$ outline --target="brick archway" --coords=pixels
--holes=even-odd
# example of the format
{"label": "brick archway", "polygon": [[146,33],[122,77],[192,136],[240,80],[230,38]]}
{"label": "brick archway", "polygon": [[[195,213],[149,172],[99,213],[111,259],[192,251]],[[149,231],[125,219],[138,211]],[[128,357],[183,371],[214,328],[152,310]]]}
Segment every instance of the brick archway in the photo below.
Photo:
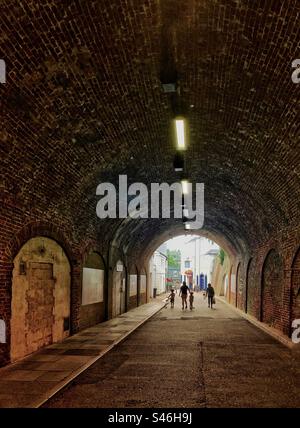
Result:
{"label": "brick archway", "polygon": [[53,224],[49,222],[34,222],[26,225],[18,232],[7,246],[4,255],[3,260],[8,263],[13,261],[14,257],[16,256],[20,249],[28,240],[37,236],[41,236],[46,237],[52,239],[62,246],[70,262],[71,263],[75,261],[75,255],[69,243],[71,241],[70,237],[69,239],[62,233],[60,228]]}
{"label": "brick archway", "polygon": [[79,323],[79,311],[78,294],[80,291],[80,256],[79,251],[75,253],[71,247],[71,239],[61,232],[60,228],[49,222],[36,222],[26,224],[13,238],[6,247],[0,257],[0,274],[3,280],[7,285],[3,291],[0,303],[0,319],[3,319],[6,325],[6,336],[7,338],[6,343],[0,343],[0,366],[4,365],[10,361],[10,339],[11,331],[10,327],[11,313],[12,281],[12,275],[14,267],[14,259],[23,245],[32,238],[39,236],[51,239],[58,243],[64,251],[70,263],[71,277],[71,312],[70,317],[71,329],[71,333],[77,332]]}

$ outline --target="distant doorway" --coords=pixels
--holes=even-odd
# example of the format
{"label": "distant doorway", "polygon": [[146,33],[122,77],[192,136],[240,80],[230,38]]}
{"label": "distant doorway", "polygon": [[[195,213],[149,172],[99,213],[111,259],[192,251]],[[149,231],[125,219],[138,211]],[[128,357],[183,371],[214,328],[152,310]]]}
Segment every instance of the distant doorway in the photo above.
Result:
{"label": "distant doorway", "polygon": [[113,276],[113,307],[112,316],[115,317],[125,312],[126,304],[126,275],[125,268],[122,262],[120,260],[116,265],[114,269]]}

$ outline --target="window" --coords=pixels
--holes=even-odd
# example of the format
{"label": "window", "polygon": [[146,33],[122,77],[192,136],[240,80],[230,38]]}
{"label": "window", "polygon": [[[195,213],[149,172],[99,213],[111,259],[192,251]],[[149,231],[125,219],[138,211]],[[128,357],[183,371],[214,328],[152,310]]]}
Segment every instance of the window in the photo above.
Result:
{"label": "window", "polygon": [[191,261],[187,260],[184,262],[185,268],[190,268],[190,262]]}

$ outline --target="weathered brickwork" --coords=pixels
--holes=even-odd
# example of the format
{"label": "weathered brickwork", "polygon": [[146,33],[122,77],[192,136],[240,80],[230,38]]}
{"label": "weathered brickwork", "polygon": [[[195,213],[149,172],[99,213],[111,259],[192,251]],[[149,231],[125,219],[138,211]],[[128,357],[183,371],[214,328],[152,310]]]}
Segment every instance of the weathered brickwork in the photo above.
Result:
{"label": "weathered brickwork", "polygon": [[237,294],[236,303],[238,308],[244,310],[245,310],[245,268],[244,263],[240,262],[238,266],[236,279],[237,283]]}
{"label": "weathered brickwork", "polygon": [[[70,308],[71,312],[70,321],[70,332],[75,333],[81,329],[102,321],[112,315],[107,312],[108,298],[108,290],[109,278],[105,274],[104,295],[104,300],[103,304],[89,305],[85,307],[82,306],[82,273],[83,267],[94,267],[94,260],[90,259],[90,254],[94,251],[105,254],[108,252],[101,245],[90,239],[86,240],[80,249],[69,236],[65,237],[63,232],[49,222],[35,222],[23,227],[20,233],[15,236],[2,254],[3,259],[0,263],[0,319],[5,320],[7,343],[0,343],[0,366],[10,362],[10,343],[11,299],[12,275],[14,266],[13,261],[23,245],[34,237],[48,237],[56,241],[66,251],[71,268],[71,296]],[[137,306],[138,295],[126,302],[127,310]],[[116,259],[120,254],[114,255],[112,247],[111,252],[112,259]],[[106,270],[105,258],[100,266]],[[144,297],[140,300],[145,303]]]}
{"label": "weathered brickwork", "polygon": [[[291,324],[293,319],[299,318],[299,257],[299,251],[300,233],[299,227],[294,229],[292,233],[286,232],[266,242],[265,246],[257,247],[252,250],[253,257],[245,256],[245,260],[242,265],[240,283],[244,283],[241,291],[242,297],[239,308],[245,310],[250,315],[274,327],[287,335],[291,335]],[[227,294],[226,298],[231,304],[235,305],[232,295]],[[230,268],[227,266],[227,274],[229,275]]]}
{"label": "weathered brickwork", "polygon": [[[6,248],[1,252],[0,267],[0,276],[1,280],[0,287],[1,292],[0,297],[0,318],[5,320],[7,329],[7,344],[0,344],[0,365],[5,362],[9,361],[10,343],[11,298],[12,274],[14,266],[13,261],[21,248],[29,239],[38,236],[42,236],[51,238],[57,241],[65,251],[71,266],[71,279],[72,283],[71,296],[71,332],[76,332],[78,329],[79,289],[78,266],[78,260],[80,260],[80,253],[76,253],[77,249],[75,245],[72,250],[67,238],[61,231],[52,224],[41,221],[29,224],[23,227],[20,223],[18,229],[15,225],[15,230],[19,230],[19,233],[12,234],[12,238]],[[0,243],[3,245],[3,241]]]}
{"label": "weathered brickwork", "polygon": [[140,293],[140,305],[147,303],[146,302],[146,293],[142,293],[141,295]]}
{"label": "weathered brickwork", "polygon": [[12,285],[11,316],[10,325],[11,333],[10,344],[12,360],[16,360],[27,355],[48,344],[59,342],[68,336],[70,332],[70,291],[71,287],[70,264],[62,248],[53,240],[43,237],[36,237],[31,239],[22,247],[14,261],[14,265]]}
{"label": "weathered brickwork", "polygon": [[129,310],[133,309],[137,307],[137,295],[135,296],[130,296],[128,304],[128,310]]}
{"label": "weathered brickwork", "polygon": [[284,276],[283,263],[281,257],[275,250],[271,250],[267,256],[263,267],[262,276],[261,305],[261,321],[266,323],[271,326],[282,330],[282,318],[281,320],[282,312],[283,298]]}

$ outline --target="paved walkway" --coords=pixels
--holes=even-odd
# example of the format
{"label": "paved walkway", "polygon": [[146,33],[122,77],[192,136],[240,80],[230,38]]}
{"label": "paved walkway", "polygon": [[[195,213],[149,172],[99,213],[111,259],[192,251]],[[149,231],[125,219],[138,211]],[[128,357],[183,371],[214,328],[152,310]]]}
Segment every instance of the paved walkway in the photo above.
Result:
{"label": "paved walkway", "polygon": [[195,310],[182,310],[177,296],[174,310],[168,307],[160,311],[146,323],[75,379],[46,403],[44,407],[60,408],[93,407],[113,408],[140,407],[144,408],[205,407],[300,407],[300,359],[294,352],[252,324],[223,302],[217,301],[215,309],[209,309],[202,295],[195,295]]}
{"label": "paved walkway", "polygon": [[38,407],[56,392],[101,357],[152,316],[164,306],[163,296],[158,296],[156,300],[132,310],[116,318],[84,330],[62,342],[51,345],[11,365],[0,369],[0,407]]}

